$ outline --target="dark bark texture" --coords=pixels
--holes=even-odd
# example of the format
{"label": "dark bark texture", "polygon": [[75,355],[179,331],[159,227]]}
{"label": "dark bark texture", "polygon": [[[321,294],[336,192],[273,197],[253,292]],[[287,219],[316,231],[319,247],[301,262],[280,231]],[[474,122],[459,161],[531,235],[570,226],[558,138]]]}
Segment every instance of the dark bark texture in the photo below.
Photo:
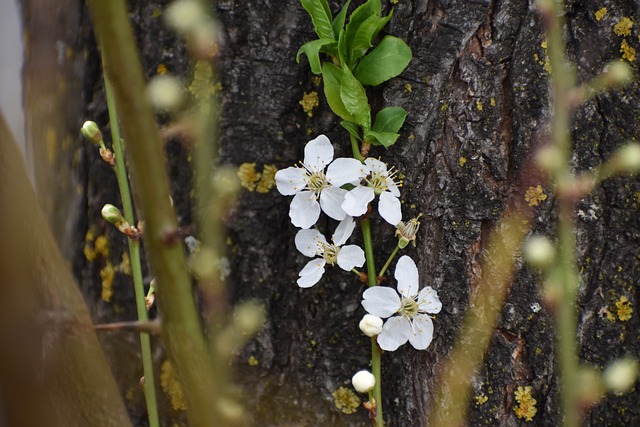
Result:
{"label": "dark bark texture", "polygon": [[[439,369],[453,343],[478,277],[487,238],[520,176],[531,172],[524,167],[532,153],[549,139],[550,85],[545,38],[535,6],[527,0],[400,0],[382,7],[395,12],[385,32],[406,39],[415,56],[402,76],[367,92],[375,109],[397,104],[410,112],[400,139],[390,150],[374,148],[371,154],[394,166],[405,175],[402,195],[404,219],[423,213],[416,248],[406,248],[419,267],[421,283],[437,289],[444,307],[435,320],[435,339],[427,351],[416,351],[408,345],[383,356],[383,387],[385,419],[389,426],[424,426]],[[351,375],[369,364],[370,342],[356,326],[364,312],[360,304],[363,285],[342,270],[330,267],[318,285],[302,290],[294,282],[307,259],[296,251],[293,241],[296,230],[288,219],[289,199],[273,190],[265,194],[243,191],[228,218],[229,288],[235,302],[254,297],[265,303],[269,316],[265,329],[236,358],[236,375],[245,388],[255,426],[367,425],[366,410],[348,416],[336,408],[331,393],[342,386],[349,387]],[[223,27],[224,43],[219,62],[222,104],[220,162],[235,166],[246,162],[287,167],[302,159],[304,143],[322,133],[329,135],[338,156],[350,156],[348,136],[332,113],[305,60],[294,62],[299,46],[315,37],[309,17],[297,0],[213,1],[213,6]],[[600,368],[621,355],[639,356],[638,284],[640,276],[640,181],[635,178],[616,178],[606,182],[576,206],[581,282],[578,305],[578,340],[582,362]],[[561,421],[553,320],[540,295],[537,273],[520,264],[483,366],[473,382],[475,398],[469,404],[469,425],[558,425]],[[94,148],[78,141],[79,175],[84,203],[76,234],[75,271],[97,320],[134,319],[135,313],[129,276],[117,273],[110,302],[100,299],[100,270],[108,262],[119,265],[124,242],[98,217],[102,204],[117,201],[115,179]],[[640,4],[633,0],[573,1],[567,1],[565,34],[569,57],[575,62],[580,82],[596,76],[608,62],[622,58],[621,43],[639,49]],[[591,169],[627,141],[640,137],[640,86],[636,77],[628,87],[601,95],[578,108],[573,116],[574,166],[577,171]],[[132,1],[131,13],[148,76],[156,74],[160,65],[188,80],[192,70],[183,44],[164,25],[160,15],[165,1]],[[106,346],[136,422],[143,426],[142,394],[135,384],[142,371],[130,363],[136,360],[137,337],[111,336]],[[185,231],[192,225],[189,149],[178,141],[166,143],[173,183],[173,200]],[[87,117],[106,124],[107,120],[97,53],[85,20],[80,33],[87,52],[83,96]],[[639,393],[635,387],[629,395],[608,397],[585,416],[585,425],[640,425]],[[393,229],[375,215],[372,220],[378,269],[396,245]],[[555,201],[547,182],[539,182],[548,197],[541,202],[531,228],[553,237]],[[80,238],[93,228],[95,236],[107,233],[112,246],[109,254],[87,261]],[[537,413],[530,424],[516,417],[514,391],[519,386],[531,386]],[[310,118],[298,104],[305,93],[318,91],[321,103]],[[615,304],[625,295],[634,311],[630,319],[621,321]],[[625,16],[635,21],[629,36],[617,35],[613,28]],[[336,223],[322,218],[317,227],[330,236]],[[594,12],[605,6],[606,14],[598,20]],[[396,285],[391,274],[383,284]],[[341,4],[331,1],[336,14]],[[352,240],[362,243],[359,233]]]}

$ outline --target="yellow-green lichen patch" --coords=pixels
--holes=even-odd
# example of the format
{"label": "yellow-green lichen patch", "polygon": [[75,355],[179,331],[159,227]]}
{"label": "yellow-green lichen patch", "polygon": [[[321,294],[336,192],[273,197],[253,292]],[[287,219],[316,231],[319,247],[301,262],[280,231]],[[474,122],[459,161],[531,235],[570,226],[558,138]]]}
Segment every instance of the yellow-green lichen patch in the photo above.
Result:
{"label": "yellow-green lichen patch", "polygon": [[537,187],[530,186],[525,193],[525,201],[531,206],[538,206],[540,202],[541,202],[547,199],[547,196],[540,185],[535,186]]}
{"label": "yellow-green lichen patch", "polygon": [[621,43],[620,51],[622,54],[622,59],[624,59],[630,62],[634,62],[636,57],[636,52],[634,48],[628,44],[626,39],[622,39],[624,40]]}
{"label": "yellow-green lichen patch", "polygon": [[156,72],[159,75],[163,75],[167,73],[167,68],[165,64],[161,63],[157,65]]}
{"label": "yellow-green lichen patch", "polygon": [[496,101],[494,97],[490,98],[490,105],[491,107],[495,107],[496,105]]}
{"label": "yellow-green lichen patch", "polygon": [[466,157],[461,156],[458,162],[460,167],[464,167],[468,160]]}
{"label": "yellow-green lichen patch", "polygon": [[321,76],[315,76],[311,78],[314,85],[319,86],[322,80]]}
{"label": "yellow-green lichen patch", "polygon": [[478,111],[482,111],[483,109],[483,103],[479,100],[477,101],[476,102],[476,107]]}
{"label": "yellow-green lichen patch", "polygon": [[353,391],[345,387],[341,387],[331,393],[334,399],[334,403],[337,409],[346,414],[350,414],[355,413],[359,406],[361,402],[359,398]]}
{"label": "yellow-green lichen patch", "polygon": [[615,303],[617,316],[620,321],[626,321],[632,318],[633,309],[631,303],[626,296],[622,295]]}
{"label": "yellow-green lichen patch", "polygon": [[521,387],[523,386],[518,386],[517,390],[514,393],[515,398],[518,403],[514,408],[514,412],[518,418],[523,418],[527,421],[532,421],[537,412],[537,410],[535,406],[537,402],[535,398],[531,394],[531,387],[529,386]]}
{"label": "yellow-green lichen patch", "polygon": [[406,84],[405,84],[404,88],[404,92],[406,92],[411,93],[412,91],[412,85],[408,83]]}
{"label": "yellow-green lichen patch", "polygon": [[269,164],[264,165],[260,180],[256,186],[256,191],[259,193],[267,193],[272,189],[275,184],[275,175],[278,169],[275,165]]}
{"label": "yellow-green lichen patch", "polygon": [[241,185],[245,188],[250,191],[254,191],[256,187],[257,182],[260,180],[261,174],[255,170],[256,163],[242,163],[239,168],[237,174],[240,180]]}
{"label": "yellow-green lichen patch", "polygon": [[304,112],[309,116],[307,117],[313,117],[313,110],[319,106],[319,99],[317,91],[312,91],[308,93],[305,92],[302,99],[299,103],[302,107]]}
{"label": "yellow-green lichen patch", "polygon": [[251,366],[258,366],[259,364],[259,362],[257,358],[256,357],[252,355],[253,356],[250,356],[248,360],[248,364]]}
{"label": "yellow-green lichen patch", "polygon": [[624,16],[621,20],[616,23],[613,29],[614,33],[619,36],[627,36],[631,34],[631,30],[633,26],[633,21],[629,18]]}
{"label": "yellow-green lichen patch", "polygon": [[165,360],[161,366],[161,371],[160,382],[163,391],[169,395],[173,409],[183,411],[187,409],[186,402],[184,398],[182,386],[178,381],[172,366],[168,360]]}
{"label": "yellow-green lichen patch", "polygon": [[600,8],[602,9],[597,10],[594,14],[596,21],[600,21],[603,19],[607,12],[607,8],[605,7]]}
{"label": "yellow-green lichen patch", "polygon": [[482,393],[479,394],[475,396],[474,397],[476,404],[476,406],[479,406],[487,402],[488,401],[488,397]]}
{"label": "yellow-green lichen patch", "polygon": [[113,296],[113,283],[115,276],[115,270],[113,266],[110,261],[107,261],[105,266],[100,270],[101,284],[101,296],[102,300],[106,302],[110,302]]}

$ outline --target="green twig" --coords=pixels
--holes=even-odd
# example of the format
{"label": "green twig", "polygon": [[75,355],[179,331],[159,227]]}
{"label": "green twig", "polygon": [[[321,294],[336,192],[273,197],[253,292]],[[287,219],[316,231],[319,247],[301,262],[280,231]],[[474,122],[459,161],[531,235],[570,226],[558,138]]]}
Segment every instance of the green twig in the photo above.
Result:
{"label": "green twig", "polygon": [[352,151],[354,158],[362,162],[364,161],[364,158],[361,153],[359,148],[357,139],[352,135],[350,133],[350,139],[352,150]]}
{"label": "green twig", "polygon": [[397,254],[400,248],[401,247],[398,244],[388,258],[386,262],[379,273],[378,272],[378,277],[382,277]]}
{"label": "green twig", "polygon": [[217,397],[220,391],[212,369],[194,300],[183,247],[179,238],[177,221],[169,196],[170,192],[162,140],[156,126],[154,114],[146,95],[144,76],[124,0],[103,1],[99,0],[88,0],[97,39],[103,49],[104,69],[112,84],[115,101],[119,111],[129,148],[131,172],[138,191],[139,206],[145,217],[145,247],[157,281],[158,304],[163,316],[162,335],[168,354],[181,382],[187,403],[189,424],[194,427],[224,426],[217,404]]}
{"label": "green twig", "polygon": [[[130,192],[124,158],[124,152],[121,141],[116,107],[109,79],[105,73],[104,79],[113,145],[113,149],[115,156],[115,171],[120,192],[125,220],[131,225],[135,224],[132,198]],[[140,332],[141,351],[144,377],[144,392],[150,427],[159,427],[157,400],[155,390],[155,382],[153,370],[153,361],[151,349],[150,336],[148,332]],[[146,308],[140,254],[140,242],[129,238],[128,245],[134,288],[138,320],[142,322],[148,321],[148,314]]]}
{"label": "green twig", "polygon": [[[378,346],[375,338],[372,338],[372,372],[376,381],[373,391],[373,396],[376,403],[376,418],[375,423],[376,427],[382,427],[384,423],[382,405],[381,380],[381,357],[382,351]],[[368,218],[361,220],[361,226],[365,251],[368,279],[368,283],[370,287],[377,285],[377,279],[375,265],[371,232],[370,227],[370,220]]]}

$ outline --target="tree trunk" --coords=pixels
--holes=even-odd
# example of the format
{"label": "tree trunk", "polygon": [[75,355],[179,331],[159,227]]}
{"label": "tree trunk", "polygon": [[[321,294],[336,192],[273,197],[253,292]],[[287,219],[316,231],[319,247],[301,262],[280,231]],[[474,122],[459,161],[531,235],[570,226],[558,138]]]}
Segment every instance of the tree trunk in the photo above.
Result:
{"label": "tree trunk", "polygon": [[[483,273],[479,267],[489,236],[519,178],[532,172],[525,166],[536,149],[548,141],[550,75],[544,34],[536,8],[526,0],[470,1],[466,0],[398,1],[386,32],[404,39],[413,50],[413,59],[403,75],[367,92],[375,108],[396,104],[410,112],[398,143],[388,150],[374,148],[371,153],[404,173],[403,218],[423,214],[416,247],[404,249],[418,264],[421,283],[437,290],[444,308],[435,320],[435,339],[427,351],[416,351],[407,345],[383,356],[383,388],[385,419],[389,426],[424,425],[440,369],[455,340],[468,300]],[[269,317],[264,331],[236,357],[237,380],[244,385],[256,425],[366,425],[366,410],[348,416],[335,407],[331,393],[348,382],[356,371],[369,367],[370,343],[356,326],[364,313],[360,303],[364,286],[343,270],[329,268],[317,286],[302,290],[294,283],[307,260],[293,246],[295,231],[287,216],[290,200],[273,190],[265,194],[244,190],[228,219],[229,287],[235,301],[256,297],[267,306]],[[219,62],[222,104],[220,162],[236,166],[256,162],[258,171],[268,163],[283,169],[302,159],[304,143],[322,133],[330,137],[338,156],[350,156],[349,138],[324,100],[321,83],[314,80],[306,59],[295,63],[297,48],[315,37],[308,15],[297,0],[235,2],[222,0],[213,3],[226,35]],[[617,357],[640,354],[637,311],[626,321],[615,305],[625,295],[634,308],[637,302],[640,186],[638,178],[616,178],[602,184],[576,207],[581,278],[578,335],[581,361],[600,369]],[[553,319],[540,294],[537,275],[520,262],[482,369],[473,381],[473,398],[469,405],[469,425],[516,425],[525,422],[516,417],[514,390],[529,385],[537,402],[535,425],[556,425],[561,422]],[[112,299],[104,298],[99,271],[109,264],[119,265],[124,244],[98,216],[103,204],[117,201],[115,180],[87,142],[75,142],[84,205],[75,232],[74,269],[98,321],[134,319],[133,292],[127,276],[116,273]],[[595,3],[567,1],[565,36],[581,82],[596,76],[608,62],[622,58],[621,43],[639,49],[637,24],[626,38],[613,30],[623,16],[640,21],[640,7],[632,0],[614,0]],[[640,89],[636,79],[627,88],[600,95],[577,109],[573,117],[574,165],[577,171],[591,169],[625,142],[640,137]],[[159,18],[165,1],[133,2],[130,10],[148,76],[167,70],[190,80],[192,72],[184,46]],[[166,146],[173,183],[173,202],[185,231],[193,225],[188,147],[173,139]],[[69,102],[84,103],[86,117],[106,125],[106,110],[95,44],[88,36],[85,10],[80,35],[88,52],[83,97]],[[122,389],[132,391],[131,411],[140,417],[141,392],[130,360],[135,360],[135,337],[111,337],[107,344]],[[585,416],[585,425],[640,424],[637,389],[624,396],[610,396]],[[548,184],[539,180],[545,195],[531,225],[533,231],[553,236],[555,200]],[[375,257],[381,264],[396,245],[393,230],[375,216],[373,221]],[[82,250],[99,236],[108,235],[112,250],[90,260]],[[299,104],[305,93],[318,92],[321,104],[309,117]],[[317,228],[329,235],[335,224],[321,219]],[[331,1],[334,14],[342,6]],[[81,241],[92,230],[93,240]],[[604,16],[594,14],[603,6]],[[391,277],[383,283],[394,287]]]}

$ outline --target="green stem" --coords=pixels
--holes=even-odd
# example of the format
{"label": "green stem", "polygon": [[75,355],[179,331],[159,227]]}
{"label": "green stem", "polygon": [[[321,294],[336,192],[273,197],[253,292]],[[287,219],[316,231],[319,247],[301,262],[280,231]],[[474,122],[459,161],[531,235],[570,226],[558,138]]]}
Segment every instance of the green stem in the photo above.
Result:
{"label": "green stem", "polygon": [[[105,74],[104,78],[113,144],[113,148],[115,156],[115,171],[121,196],[124,217],[129,224],[134,225],[133,203],[129,188],[118,122],[116,106],[108,77]],[[153,361],[151,349],[150,336],[148,332],[140,332],[140,338],[144,380],[144,392],[150,427],[159,427],[159,421],[153,369]],[[138,321],[148,321],[148,314],[146,309],[144,289],[140,255],[140,242],[128,238],[128,246],[134,286]]]}
{"label": "green stem", "polygon": [[364,161],[364,157],[362,155],[360,151],[360,146],[359,148],[358,142],[354,136],[350,134],[350,139],[353,155],[356,159],[362,162]]}
{"label": "green stem", "polygon": [[397,254],[400,248],[398,244],[390,255],[386,262],[379,273],[378,272],[378,277],[382,277],[383,275],[386,271],[390,264]]}
{"label": "green stem", "polygon": [[[373,391],[373,396],[376,403],[376,415],[375,426],[380,427],[384,426],[382,403],[381,384],[381,357],[382,351],[378,346],[375,338],[372,338],[372,372],[376,381]],[[368,218],[361,221],[361,228],[363,236],[368,278],[368,283],[370,287],[377,285],[377,279],[375,265],[371,232],[369,219]]]}

